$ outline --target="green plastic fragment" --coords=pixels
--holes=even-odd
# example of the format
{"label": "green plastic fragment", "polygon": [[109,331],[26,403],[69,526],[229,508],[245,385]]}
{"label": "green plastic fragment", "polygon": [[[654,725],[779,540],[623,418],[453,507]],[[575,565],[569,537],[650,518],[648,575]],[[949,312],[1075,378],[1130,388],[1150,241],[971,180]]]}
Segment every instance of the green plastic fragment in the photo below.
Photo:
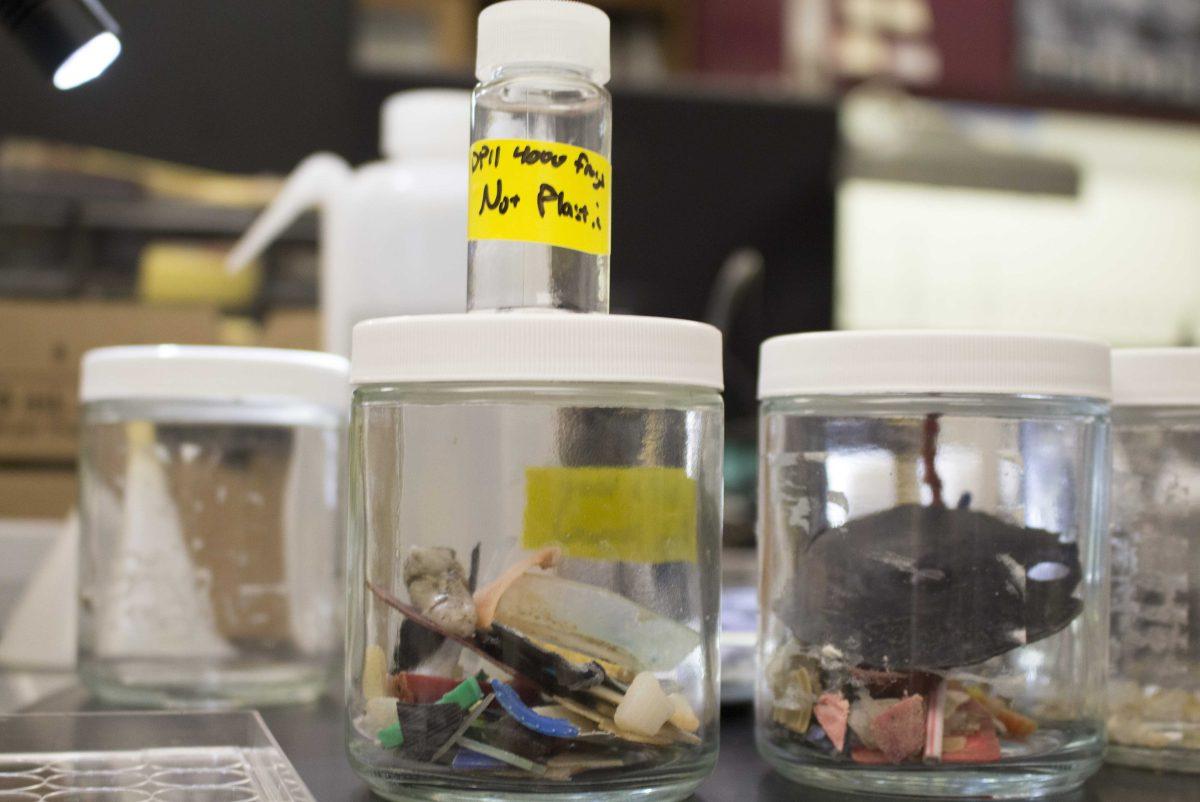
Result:
{"label": "green plastic fragment", "polygon": [[452,703],[464,710],[470,710],[484,696],[479,683],[475,677],[469,677],[442,697],[438,703]]}
{"label": "green plastic fragment", "polygon": [[399,723],[396,723],[378,732],[377,736],[384,748],[396,748],[400,746],[404,743],[404,737]]}

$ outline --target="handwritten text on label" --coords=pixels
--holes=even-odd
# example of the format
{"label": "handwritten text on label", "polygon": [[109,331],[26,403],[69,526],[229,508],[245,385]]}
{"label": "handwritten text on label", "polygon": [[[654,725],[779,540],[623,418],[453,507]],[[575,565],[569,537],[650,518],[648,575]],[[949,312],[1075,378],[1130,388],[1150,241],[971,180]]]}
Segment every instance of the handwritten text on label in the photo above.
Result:
{"label": "handwritten text on label", "polygon": [[599,255],[609,254],[611,237],[608,226],[611,203],[611,166],[601,154],[566,144],[519,140],[480,140],[472,145],[470,157],[470,200],[469,237],[473,240],[505,240],[543,243]]}

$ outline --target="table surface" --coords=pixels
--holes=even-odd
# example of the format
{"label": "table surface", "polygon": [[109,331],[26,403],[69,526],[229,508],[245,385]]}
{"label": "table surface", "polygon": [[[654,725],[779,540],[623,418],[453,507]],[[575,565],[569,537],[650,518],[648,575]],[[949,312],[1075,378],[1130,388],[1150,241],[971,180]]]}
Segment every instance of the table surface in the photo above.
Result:
{"label": "table surface", "polygon": [[[341,705],[329,697],[315,705],[262,709],[262,716],[318,802],[370,802],[377,800],[351,770],[344,753]],[[773,773],[756,754],[753,741],[752,712],[746,707],[723,709],[721,754],[715,771],[693,798],[694,802],[829,802],[833,800],[881,800],[894,798],[856,796],[805,788],[790,783]],[[1080,791],[1051,799],[1087,802],[1200,802],[1200,775],[1175,775],[1105,767]],[[77,685],[50,695],[25,710],[43,712],[65,712],[102,709]]]}

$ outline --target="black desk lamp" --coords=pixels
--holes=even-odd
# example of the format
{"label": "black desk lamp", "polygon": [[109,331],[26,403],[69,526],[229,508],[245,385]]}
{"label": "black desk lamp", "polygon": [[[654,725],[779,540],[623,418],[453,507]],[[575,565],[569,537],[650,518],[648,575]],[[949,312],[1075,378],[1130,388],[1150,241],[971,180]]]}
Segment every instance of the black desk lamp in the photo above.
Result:
{"label": "black desk lamp", "polygon": [[28,53],[60,90],[72,89],[97,77],[106,70],[121,52],[118,25],[98,0],[0,0],[0,26],[9,29],[23,45]]}

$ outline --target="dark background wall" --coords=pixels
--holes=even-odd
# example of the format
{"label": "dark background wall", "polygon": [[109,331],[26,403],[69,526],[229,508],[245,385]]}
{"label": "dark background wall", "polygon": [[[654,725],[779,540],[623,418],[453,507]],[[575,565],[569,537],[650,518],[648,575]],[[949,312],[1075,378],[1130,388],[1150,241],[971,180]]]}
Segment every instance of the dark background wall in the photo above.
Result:
{"label": "dark background wall", "polygon": [[[727,254],[740,247],[756,248],[766,260],[765,280],[750,296],[730,335],[730,404],[735,412],[752,409],[752,380],[758,341],[771,334],[830,326],[833,223],[832,169],[837,115],[832,104],[808,104],[741,90],[631,89],[615,85],[613,310],[699,319],[704,315],[712,281]],[[124,54],[108,73],[93,84],[70,93],[58,92],[32,68],[11,40],[0,35],[0,136],[25,135],[110,148],[221,170],[283,173],[312,151],[331,149],[358,163],[377,157],[379,103],[391,92],[417,85],[471,85],[470,75],[415,76],[405,80],[366,77],[352,70],[349,53],[354,11],[350,0],[105,0],[123,29]]]}

